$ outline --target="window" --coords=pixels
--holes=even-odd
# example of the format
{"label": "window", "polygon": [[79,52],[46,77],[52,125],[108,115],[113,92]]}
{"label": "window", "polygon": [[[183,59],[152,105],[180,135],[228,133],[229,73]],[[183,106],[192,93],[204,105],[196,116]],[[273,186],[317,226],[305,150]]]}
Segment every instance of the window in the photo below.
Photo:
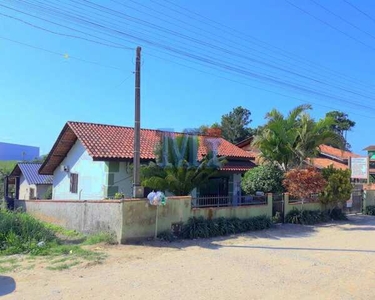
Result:
{"label": "window", "polygon": [[70,176],[70,192],[73,193],[78,193],[78,174],[76,173],[71,173]]}
{"label": "window", "polygon": [[35,199],[36,198],[35,195],[35,189],[34,188],[30,188],[29,193],[29,199]]}

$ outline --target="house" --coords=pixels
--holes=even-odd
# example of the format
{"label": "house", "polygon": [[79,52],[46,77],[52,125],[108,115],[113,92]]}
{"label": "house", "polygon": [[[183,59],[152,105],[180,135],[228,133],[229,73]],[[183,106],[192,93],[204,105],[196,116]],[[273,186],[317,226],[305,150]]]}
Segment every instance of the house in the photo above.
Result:
{"label": "house", "polygon": [[[318,156],[313,158],[309,158],[307,161],[308,164],[318,169],[322,169],[331,165],[338,169],[349,169],[349,159],[353,157],[354,158],[361,157],[361,156],[352,152],[339,149],[331,146],[325,145],[320,145],[318,150],[319,150]],[[253,139],[254,138],[250,137],[236,144],[237,146],[246,151],[247,151],[257,158],[261,153],[251,145]],[[375,145],[374,147],[374,163],[375,161]],[[375,166],[374,168],[374,175],[375,173]]]}
{"label": "house", "polygon": [[53,179],[51,175],[40,175],[38,172],[42,164],[40,163],[23,162],[17,164],[12,171],[8,177],[8,184],[15,184],[15,198],[24,200],[41,199],[45,199],[48,189],[53,187],[52,186]]}
{"label": "house", "polygon": [[[128,127],[80,122],[67,122],[57,139],[48,156],[38,172],[43,175],[53,175],[53,199],[88,200],[100,200],[114,197],[116,193],[122,193],[129,199],[132,195],[132,170],[134,135],[134,128]],[[199,136],[198,161],[202,159],[208,152],[210,144],[217,144],[217,156],[226,157],[227,163],[220,170],[218,177],[210,179],[210,183],[206,189],[196,190],[192,193],[193,197],[213,196],[231,199],[234,195],[241,196],[241,189],[240,184],[242,174],[255,166],[253,154],[243,150],[220,137],[204,136]],[[141,163],[147,163],[155,160],[155,148],[160,142],[164,132],[157,130],[141,129]]]}

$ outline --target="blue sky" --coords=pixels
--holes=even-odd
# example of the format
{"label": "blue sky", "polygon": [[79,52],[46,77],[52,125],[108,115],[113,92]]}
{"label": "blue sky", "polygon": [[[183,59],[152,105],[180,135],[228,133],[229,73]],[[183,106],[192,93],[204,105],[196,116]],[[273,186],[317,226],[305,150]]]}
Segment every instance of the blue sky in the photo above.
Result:
{"label": "blue sky", "polygon": [[[286,113],[292,108],[304,102],[314,102],[312,116],[319,118],[332,108],[347,112],[357,124],[354,130],[347,135],[356,153],[375,141],[368,133],[373,126],[373,100],[371,96],[375,85],[373,73],[374,68],[375,38],[375,4],[371,1],[350,1],[374,18],[367,18],[342,0],[316,1],[368,33],[364,33],[324,10],[310,0],[288,0],[345,33],[337,31],[297,9],[284,0],[242,1],[201,1],[195,0],[174,2],[203,16],[236,29],[236,33],[220,29],[218,23],[202,22],[170,10],[178,8],[162,0],[149,1],[121,1],[129,7],[122,6],[112,1],[96,1],[96,3],[132,16],[210,43],[214,39],[249,57],[256,55],[250,48],[260,51],[264,62],[282,63],[282,59],[296,72],[323,78],[342,87],[359,91],[366,89],[367,98],[357,98],[352,94],[345,94],[346,103],[337,99],[344,96],[343,91],[332,91],[329,86],[320,89],[336,96],[336,100],[295,91],[200,65],[162,53],[146,43],[116,40],[131,48],[142,45],[142,128],[172,128],[178,131],[220,121],[221,115],[240,105],[252,111],[252,126],[263,125],[265,113],[274,107]],[[42,154],[49,151],[66,121],[83,121],[132,126],[134,106],[134,50],[118,49],[67,37],[55,35],[7,17],[0,15],[0,97],[1,101],[0,120],[0,141],[40,146]],[[292,53],[294,58],[298,56],[362,82],[346,82],[338,76],[313,66],[308,66],[261,47],[258,42],[251,42],[249,35]],[[139,32],[166,45],[176,45],[177,40],[164,38],[152,31],[128,22],[128,25],[115,23],[128,32],[141,36]],[[0,6],[0,12],[48,29],[72,34],[68,31]],[[6,38],[66,55],[59,56],[2,39]],[[235,64],[240,64],[238,57],[225,54],[221,55],[212,56]],[[183,41],[182,46],[190,51],[199,49],[193,42]],[[280,72],[262,67],[275,76],[283,76]],[[24,6],[4,4],[28,12]],[[202,48],[201,52],[211,57],[211,50]],[[252,72],[263,72],[259,66],[252,66]],[[178,64],[183,64],[212,74],[203,73]],[[82,62],[73,57],[95,62],[101,65]],[[178,19],[186,30],[174,26]],[[78,28],[67,21],[62,20],[64,24]],[[69,1],[58,2],[68,7]],[[113,37],[100,35],[115,42]],[[273,90],[273,94],[261,89]],[[154,18],[144,12],[158,16]],[[356,100],[359,104],[349,105]],[[40,12],[39,16],[48,18]]]}

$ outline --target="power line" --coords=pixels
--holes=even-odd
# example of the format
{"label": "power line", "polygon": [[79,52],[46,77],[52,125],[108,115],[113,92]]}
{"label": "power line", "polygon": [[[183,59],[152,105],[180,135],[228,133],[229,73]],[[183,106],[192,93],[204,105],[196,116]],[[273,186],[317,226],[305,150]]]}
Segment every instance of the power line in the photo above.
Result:
{"label": "power line", "polygon": [[65,59],[71,59],[99,66],[118,70],[124,72],[124,70],[120,68],[112,66],[102,64],[97,62],[91,61],[74,56],[72,56],[66,53],[62,53],[50,50],[22,42],[12,39],[1,36],[0,35],[0,39],[8,41],[14,43],[31,48],[37,50],[38,50],[52,54],[56,55]]}
{"label": "power line", "polygon": [[364,15],[368,18],[374,22],[375,22],[375,18],[374,18],[370,15],[365,12],[353,4],[349,1],[345,0],[342,0],[346,3],[359,12]]}
{"label": "power line", "polygon": [[[73,38],[77,39],[81,39],[90,42],[110,47],[126,49],[127,50],[134,50],[134,48],[124,46],[120,47],[113,45],[81,37],[57,32],[32,24],[19,18],[4,14],[0,14],[4,16],[24,23],[35,28],[57,35],[59,35]],[[35,18],[37,18],[42,20],[46,22],[52,23],[52,24],[67,28],[68,29],[82,33],[84,32],[82,32],[66,26],[61,25],[51,21],[38,17]],[[36,17],[32,15],[16,9],[8,7],[4,5],[0,4],[0,6],[8,9],[13,10],[26,15],[33,17]],[[91,35],[86,33],[85,33],[87,35]]]}
{"label": "power line", "polygon": [[[151,43],[151,45],[158,46],[160,47],[160,44]],[[144,39],[141,40],[143,41],[147,41],[145,42],[149,43],[151,42]],[[113,11],[113,10],[106,8],[104,9],[108,10]],[[124,34],[123,32],[116,31],[119,33]],[[371,98],[363,95],[361,95],[359,96],[363,96],[369,98]],[[164,47],[161,47],[167,49],[167,50],[171,50],[172,49],[168,49]],[[357,105],[361,105],[361,103],[357,103]],[[91,2],[89,1],[84,1],[89,3]],[[180,50],[180,54],[184,55],[183,54],[183,52],[182,54]],[[358,95],[360,94],[357,93],[353,93]],[[346,91],[351,92],[351,91],[346,90]],[[104,27],[102,26],[101,26],[102,28]],[[128,33],[127,36],[129,36]],[[132,36],[133,38],[135,37],[133,36]],[[290,84],[289,87],[291,87]],[[136,36],[135,38],[137,39]],[[147,23],[149,23],[148,21]]]}
{"label": "power line", "polygon": [[[102,29],[111,31],[117,34],[128,36],[136,40],[140,40],[149,44],[152,46],[161,48],[179,55],[185,56],[189,58],[197,60],[201,62],[209,65],[218,67],[247,76],[248,76],[262,80],[267,80],[273,83],[279,84],[284,87],[290,88],[297,91],[312,94],[316,96],[330,97],[339,101],[363,107],[369,109],[373,109],[373,108],[362,104],[349,101],[339,97],[335,97],[331,95],[325,94],[313,89],[307,89],[304,87],[293,85],[287,82],[282,82],[276,78],[272,77],[266,77],[255,74],[243,69],[234,68],[225,64],[219,63],[212,60],[195,55],[188,52],[177,49],[173,47],[167,46],[156,42],[156,43],[143,38],[128,34],[120,30],[115,30],[102,25],[97,24],[93,22],[87,22],[93,26],[97,26]],[[53,23],[60,26],[62,24]],[[30,15],[34,17],[36,16]]]}
{"label": "power line", "polygon": [[[212,73],[196,68],[177,62],[146,52],[144,53],[148,55],[168,62],[169,62],[188,68],[202,73],[210,75],[229,81],[236,83],[256,89],[281,96],[299,101],[303,103],[308,103],[335,110],[338,109],[337,107],[329,106],[303,99],[288,95],[275,91],[259,87],[252,85],[239,81],[219,75]],[[352,111],[343,111],[342,108],[339,108],[341,111],[357,115],[363,117],[373,119],[373,117],[360,114],[357,113]]]}
{"label": "power line", "polygon": [[[275,52],[279,51],[284,56],[297,61],[301,63],[320,68],[340,77],[349,80],[364,84],[367,84],[362,81],[358,79],[342,73],[331,69],[307,58],[296,54],[271,44],[253,36],[249,35],[248,33],[242,32],[234,28],[216,21],[177,4],[172,1],[168,0],[163,0],[166,2],[182,10],[199,17],[200,18],[196,18],[192,17],[187,14],[171,8],[158,2],[154,0],[149,0],[152,2],[163,7],[171,10],[175,12],[204,23],[210,26],[219,30],[228,32],[231,36],[235,35],[242,40],[252,43],[254,42],[254,40],[267,46],[259,46],[265,49]],[[217,26],[210,24],[210,22],[219,25]]]}
{"label": "power line", "polygon": [[365,43],[349,34],[338,28],[332,25],[324,20],[317,17],[306,10],[296,5],[288,0],[283,0],[285,1],[290,5],[301,11],[309,16],[325,25],[338,32],[355,41],[372,50],[375,50],[375,48]]}
{"label": "power line", "polygon": [[[287,69],[274,64],[275,62],[271,61],[272,64],[245,56],[245,57],[237,52],[235,53],[230,50],[229,54],[233,54],[234,60],[239,56],[247,60],[273,68],[285,72],[289,72],[302,78],[314,81],[320,83],[324,85],[328,85],[327,82],[323,82],[319,77],[318,79],[311,76],[311,72],[317,74],[317,72],[313,70],[307,69],[303,67],[299,66],[299,69],[305,70],[309,72],[309,75],[305,75],[300,73],[293,70]],[[171,22],[163,18],[157,17],[147,12],[144,12],[140,10],[115,0],[112,0],[112,2],[117,3],[128,8],[132,9],[145,14],[172,25],[186,30],[186,28],[178,25],[174,22]],[[141,6],[160,14],[162,14],[166,17],[175,19],[185,24],[189,24],[188,23],[180,19],[168,15],[163,12],[158,11],[150,7],[136,2],[137,1],[129,0],[132,2],[136,3]],[[229,44],[225,43],[225,41],[220,41],[211,37],[211,40],[227,45],[232,49],[237,49],[242,52],[243,51],[241,48],[237,47],[235,43]],[[335,86],[348,91],[346,84],[344,86],[336,84],[338,83],[337,77],[333,78],[327,78],[335,81]],[[216,36],[220,36],[211,31],[204,30],[196,26],[190,25],[203,31]],[[253,48],[245,47],[243,48],[247,50],[259,51]],[[281,61],[289,64],[291,63],[281,59]],[[274,56],[270,56],[273,58],[278,59],[279,63],[280,59]],[[254,56],[264,59],[262,56],[256,55]],[[197,34],[196,30],[191,32]],[[233,41],[235,40],[228,39],[228,41]],[[323,75],[324,79],[328,76]],[[260,52],[264,54],[264,52],[258,51]],[[363,89],[360,91],[363,92]],[[332,84],[329,85],[332,86]]]}
{"label": "power line", "polygon": [[324,10],[338,18],[347,24],[348,24],[361,32],[369,36],[374,39],[375,39],[375,36],[372,34],[368,32],[361,29],[361,28],[349,21],[348,21],[339,15],[330,10],[321,4],[314,0],[309,0],[312,2],[316,5],[323,9]]}

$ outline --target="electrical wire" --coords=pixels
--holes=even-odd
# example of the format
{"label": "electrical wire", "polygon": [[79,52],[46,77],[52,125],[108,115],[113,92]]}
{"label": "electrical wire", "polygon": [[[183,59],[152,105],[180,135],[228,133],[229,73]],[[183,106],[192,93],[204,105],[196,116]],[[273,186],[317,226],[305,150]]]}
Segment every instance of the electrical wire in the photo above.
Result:
{"label": "electrical wire", "polygon": [[52,54],[56,55],[65,59],[71,59],[99,66],[107,68],[109,68],[117,70],[124,72],[124,70],[120,68],[112,66],[102,64],[97,62],[91,61],[74,56],[72,56],[66,53],[62,53],[50,50],[37,46],[32,45],[22,42],[12,39],[1,36],[0,35],[0,39],[8,41],[14,43],[31,48]]}
{"label": "electrical wire", "polygon": [[286,2],[290,5],[294,7],[304,13],[308,15],[314,19],[325,25],[338,32],[355,41],[372,50],[375,50],[375,48],[370,45],[367,44],[338,28],[332,25],[324,20],[319,18],[312,14],[308,11],[296,5],[288,0],[283,0]]}

